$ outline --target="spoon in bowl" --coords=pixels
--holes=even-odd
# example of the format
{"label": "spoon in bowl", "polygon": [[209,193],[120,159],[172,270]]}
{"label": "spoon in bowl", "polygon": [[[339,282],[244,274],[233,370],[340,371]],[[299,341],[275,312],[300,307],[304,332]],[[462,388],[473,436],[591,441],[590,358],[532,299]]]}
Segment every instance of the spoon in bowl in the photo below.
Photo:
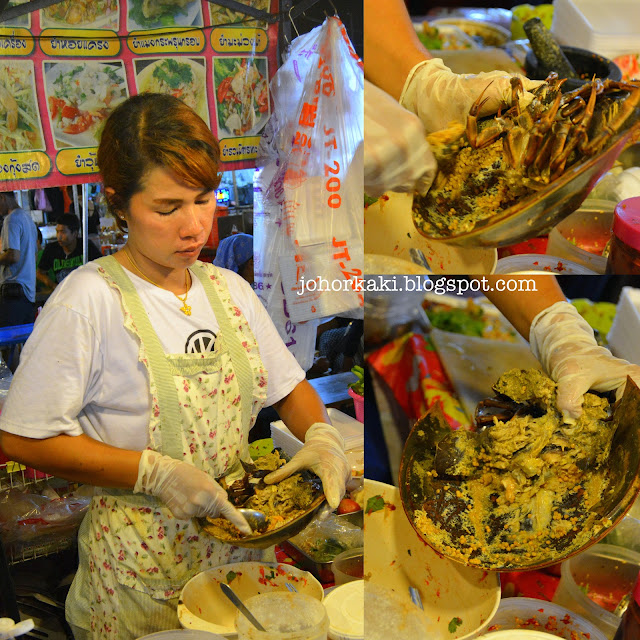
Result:
{"label": "spoon in bowl", "polygon": [[230,586],[224,583],[220,583],[220,588],[227,597],[251,623],[260,631],[265,632],[266,630],[244,604]]}
{"label": "spoon in bowl", "polygon": [[256,510],[244,508],[239,508],[238,510],[243,516],[251,528],[253,532],[261,533],[267,529],[268,525],[266,516],[263,512]]}

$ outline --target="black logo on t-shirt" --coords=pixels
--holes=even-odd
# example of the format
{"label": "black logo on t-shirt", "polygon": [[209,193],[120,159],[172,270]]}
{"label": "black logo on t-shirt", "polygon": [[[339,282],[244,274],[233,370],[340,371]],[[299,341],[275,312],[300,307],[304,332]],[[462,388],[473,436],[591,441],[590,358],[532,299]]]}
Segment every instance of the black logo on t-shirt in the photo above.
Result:
{"label": "black logo on t-shirt", "polygon": [[215,344],[216,334],[210,330],[197,330],[188,337],[185,348],[185,353],[208,353],[212,352]]}

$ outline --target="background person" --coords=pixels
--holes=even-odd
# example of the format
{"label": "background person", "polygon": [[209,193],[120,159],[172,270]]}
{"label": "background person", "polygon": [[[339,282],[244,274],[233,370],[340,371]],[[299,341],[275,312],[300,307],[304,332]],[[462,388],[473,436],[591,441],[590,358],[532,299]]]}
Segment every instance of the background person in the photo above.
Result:
{"label": "background person", "polygon": [[0,326],[8,326],[34,323],[35,315],[37,228],[28,212],[19,208],[13,192],[2,192],[0,196],[0,215],[3,219],[1,236],[0,269]]}
{"label": "background person", "polygon": [[249,283],[253,285],[254,279],[253,236],[243,233],[238,233],[227,237],[221,240],[217,249],[213,264],[219,267],[229,269],[239,274]]}
{"label": "background person", "polygon": [[79,532],[79,567],[67,598],[66,615],[77,640],[131,640],[160,630],[180,628],[176,611],[179,593],[189,579],[205,569],[230,562],[262,558],[263,552],[219,543],[204,532],[194,518],[222,515],[246,532],[251,531],[215,479],[224,476],[228,483],[244,475],[240,460],[248,457],[248,434],[262,406],[274,406],[288,428],[305,443],[291,461],[264,480],[273,483],[305,467],[319,475],[329,504],[336,508],[351,472],[340,433],[330,425],[326,409],[287,348],[250,285],[234,272],[196,261],[212,229],[219,176],[220,146],[204,121],[180,100],[167,95],[144,93],[121,103],[106,120],[98,150],[98,161],[110,206],[128,235],[127,245],[115,254],[86,264],[69,274],[48,300],[28,341],[0,418],[0,446],[10,458],[62,478],[94,485],[96,494]]}
{"label": "background person", "polygon": [[[38,280],[51,289],[55,288],[69,273],[83,264],[83,248],[78,236],[79,232],[79,220],[74,214],[68,213],[60,216],[57,221],[56,230],[57,242],[47,244],[44,249],[38,265],[37,274]],[[98,258],[102,255],[90,239],[88,245],[88,259],[93,260]]]}

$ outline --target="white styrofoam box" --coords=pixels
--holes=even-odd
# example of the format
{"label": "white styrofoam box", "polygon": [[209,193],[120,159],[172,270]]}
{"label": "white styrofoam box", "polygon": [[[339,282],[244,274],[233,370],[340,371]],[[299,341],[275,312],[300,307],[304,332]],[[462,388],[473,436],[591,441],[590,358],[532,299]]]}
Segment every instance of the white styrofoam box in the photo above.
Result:
{"label": "white styrofoam box", "polygon": [[640,366],[640,342],[637,338],[640,333],[640,289],[629,287],[623,287],[617,306],[616,315],[607,337],[610,349],[614,355],[629,361]]}
{"label": "white styrofoam box", "polygon": [[584,48],[609,58],[613,58],[623,54],[640,52],[640,16],[637,0],[608,0],[605,12],[601,0],[554,0],[554,13],[551,31],[560,44]]}
{"label": "white styrofoam box", "polygon": [[[328,412],[332,425],[339,430],[345,441],[345,447],[346,451],[363,448],[364,444],[364,425],[358,421],[344,413],[334,408],[328,408]],[[303,443],[295,436],[291,432],[285,425],[283,421],[279,420],[271,423],[271,436],[274,442],[274,446],[282,448],[287,455],[292,456],[301,448]]]}

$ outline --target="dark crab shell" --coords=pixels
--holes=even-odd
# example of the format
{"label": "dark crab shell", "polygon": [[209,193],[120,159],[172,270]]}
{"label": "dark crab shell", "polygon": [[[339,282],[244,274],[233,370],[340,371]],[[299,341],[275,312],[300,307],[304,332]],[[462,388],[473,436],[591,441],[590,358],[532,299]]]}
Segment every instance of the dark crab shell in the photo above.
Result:
{"label": "dark crab shell", "polygon": [[425,199],[419,196],[414,197],[413,217],[414,225],[419,233],[428,239],[464,247],[480,247],[493,248],[507,246],[548,232],[559,222],[578,208],[603,174],[610,170],[619,154],[640,129],[640,109],[636,108],[625,124],[625,128],[612,136],[602,151],[592,156],[578,161],[567,169],[559,177],[526,196],[508,208],[496,211],[494,215],[478,221],[471,230],[457,233],[453,231],[446,233],[429,224],[429,210],[425,205]]}

